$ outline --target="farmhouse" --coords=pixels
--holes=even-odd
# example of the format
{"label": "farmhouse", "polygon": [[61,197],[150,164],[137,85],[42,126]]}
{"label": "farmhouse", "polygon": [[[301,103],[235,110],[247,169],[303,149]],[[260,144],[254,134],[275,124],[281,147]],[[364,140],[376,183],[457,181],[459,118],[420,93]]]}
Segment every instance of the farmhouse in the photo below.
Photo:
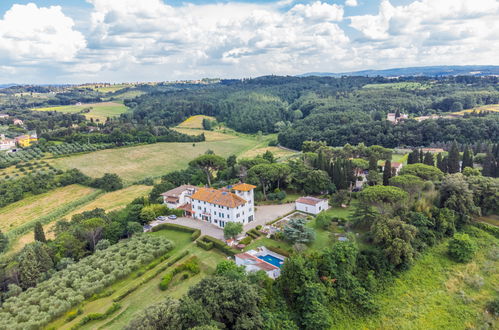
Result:
{"label": "farmhouse", "polygon": [[[397,162],[391,162],[392,172],[394,175],[398,175],[400,171],[404,165],[403,163]],[[384,171],[385,162],[383,162],[381,166]]]}
{"label": "farmhouse", "polygon": [[191,203],[190,197],[197,191],[198,187],[191,185],[183,185],[168,191],[161,194],[163,197],[163,202],[168,208],[175,209],[187,203]]}
{"label": "farmhouse", "polygon": [[252,250],[242,253],[235,255],[235,259],[236,265],[244,267],[247,272],[254,272],[262,270],[267,274],[270,278],[275,279],[280,276],[280,268],[284,262],[284,257],[278,254],[271,251],[264,247],[260,247],[256,250]]}
{"label": "farmhouse", "polygon": [[391,122],[392,123],[397,124],[404,120],[408,118],[408,115],[406,114],[399,114],[399,116],[397,116],[397,113],[388,113],[387,116],[387,120]]}
{"label": "farmhouse", "polygon": [[21,147],[28,147],[32,145],[34,143],[38,141],[37,136],[35,135],[22,135],[15,138],[16,143]]}
{"label": "farmhouse", "polygon": [[295,205],[297,210],[316,215],[321,212],[321,211],[326,210],[329,208],[328,201],[325,199],[321,199],[309,196],[305,196],[307,197],[302,197],[298,198],[295,202]]}
{"label": "farmhouse", "polygon": [[244,224],[251,223],[254,219],[254,195],[253,190],[257,187],[252,185],[242,183],[234,186],[230,186],[221,189],[207,188],[201,188],[194,193],[191,197],[192,202],[191,207],[191,213],[194,218],[206,221],[222,228],[229,222],[238,222]]}

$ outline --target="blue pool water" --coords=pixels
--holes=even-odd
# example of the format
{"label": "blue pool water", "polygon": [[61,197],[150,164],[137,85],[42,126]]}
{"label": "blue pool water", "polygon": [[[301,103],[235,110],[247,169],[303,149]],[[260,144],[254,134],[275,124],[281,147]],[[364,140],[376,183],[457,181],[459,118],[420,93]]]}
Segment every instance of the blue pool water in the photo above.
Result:
{"label": "blue pool water", "polygon": [[271,264],[279,268],[282,266],[283,262],[284,261],[271,255],[266,255],[264,256],[260,256],[256,257]]}

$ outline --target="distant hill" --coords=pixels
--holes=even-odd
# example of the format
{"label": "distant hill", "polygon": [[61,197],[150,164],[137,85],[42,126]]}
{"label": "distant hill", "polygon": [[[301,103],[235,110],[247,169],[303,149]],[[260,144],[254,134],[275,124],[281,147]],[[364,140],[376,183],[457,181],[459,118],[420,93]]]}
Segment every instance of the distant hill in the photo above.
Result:
{"label": "distant hill", "polygon": [[305,73],[297,76],[303,77],[310,76],[328,76],[332,77],[351,76],[376,76],[389,77],[412,76],[444,76],[467,75],[483,76],[492,75],[499,75],[499,66],[468,65],[470,66],[434,66],[418,67],[396,68],[381,70],[368,70],[349,72],[338,73],[316,72]]}
{"label": "distant hill", "polygon": [[12,83],[10,84],[0,84],[0,89],[8,88],[10,87],[17,86],[17,84]]}

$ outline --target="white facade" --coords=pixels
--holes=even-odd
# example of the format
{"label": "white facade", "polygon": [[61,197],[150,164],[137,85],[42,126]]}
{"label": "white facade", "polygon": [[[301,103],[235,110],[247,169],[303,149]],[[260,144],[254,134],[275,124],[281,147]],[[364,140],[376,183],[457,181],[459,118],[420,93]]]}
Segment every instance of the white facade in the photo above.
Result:
{"label": "white facade", "polygon": [[187,203],[191,203],[191,196],[197,191],[197,187],[189,185],[185,185],[178,187],[162,194],[163,198],[163,202],[167,207],[171,209],[175,209]]}
{"label": "white facade", "polygon": [[245,191],[235,190],[235,194],[226,189],[224,190],[219,190],[208,188],[202,188],[191,197],[192,201],[192,213],[194,218],[206,221],[222,228],[229,222],[238,222],[244,225],[254,221],[254,198],[253,189]]}
{"label": "white facade", "polygon": [[329,208],[328,201],[329,200],[324,199],[320,199],[312,197],[301,197],[295,202],[296,210],[315,215]]}
{"label": "white facade", "polygon": [[281,260],[284,263],[285,257],[271,251],[264,247],[259,247],[258,250],[252,250],[242,253],[234,255],[236,265],[245,267],[246,272],[264,271],[270,278],[275,279],[280,276],[280,267],[276,267],[276,266],[259,258],[261,256],[267,256],[269,255]]}

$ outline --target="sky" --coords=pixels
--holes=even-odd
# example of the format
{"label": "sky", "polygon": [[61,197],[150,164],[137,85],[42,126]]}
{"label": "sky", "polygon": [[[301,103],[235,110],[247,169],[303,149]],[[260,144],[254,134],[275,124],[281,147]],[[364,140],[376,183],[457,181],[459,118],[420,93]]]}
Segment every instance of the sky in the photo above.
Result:
{"label": "sky", "polygon": [[163,81],[209,78],[242,78],[273,74],[278,75],[293,75],[308,72],[341,72],[414,66],[443,65],[499,65],[499,0],[313,0],[309,1],[283,0],[204,0],[198,1],[166,0],[0,0],[0,83],[65,83]]}

